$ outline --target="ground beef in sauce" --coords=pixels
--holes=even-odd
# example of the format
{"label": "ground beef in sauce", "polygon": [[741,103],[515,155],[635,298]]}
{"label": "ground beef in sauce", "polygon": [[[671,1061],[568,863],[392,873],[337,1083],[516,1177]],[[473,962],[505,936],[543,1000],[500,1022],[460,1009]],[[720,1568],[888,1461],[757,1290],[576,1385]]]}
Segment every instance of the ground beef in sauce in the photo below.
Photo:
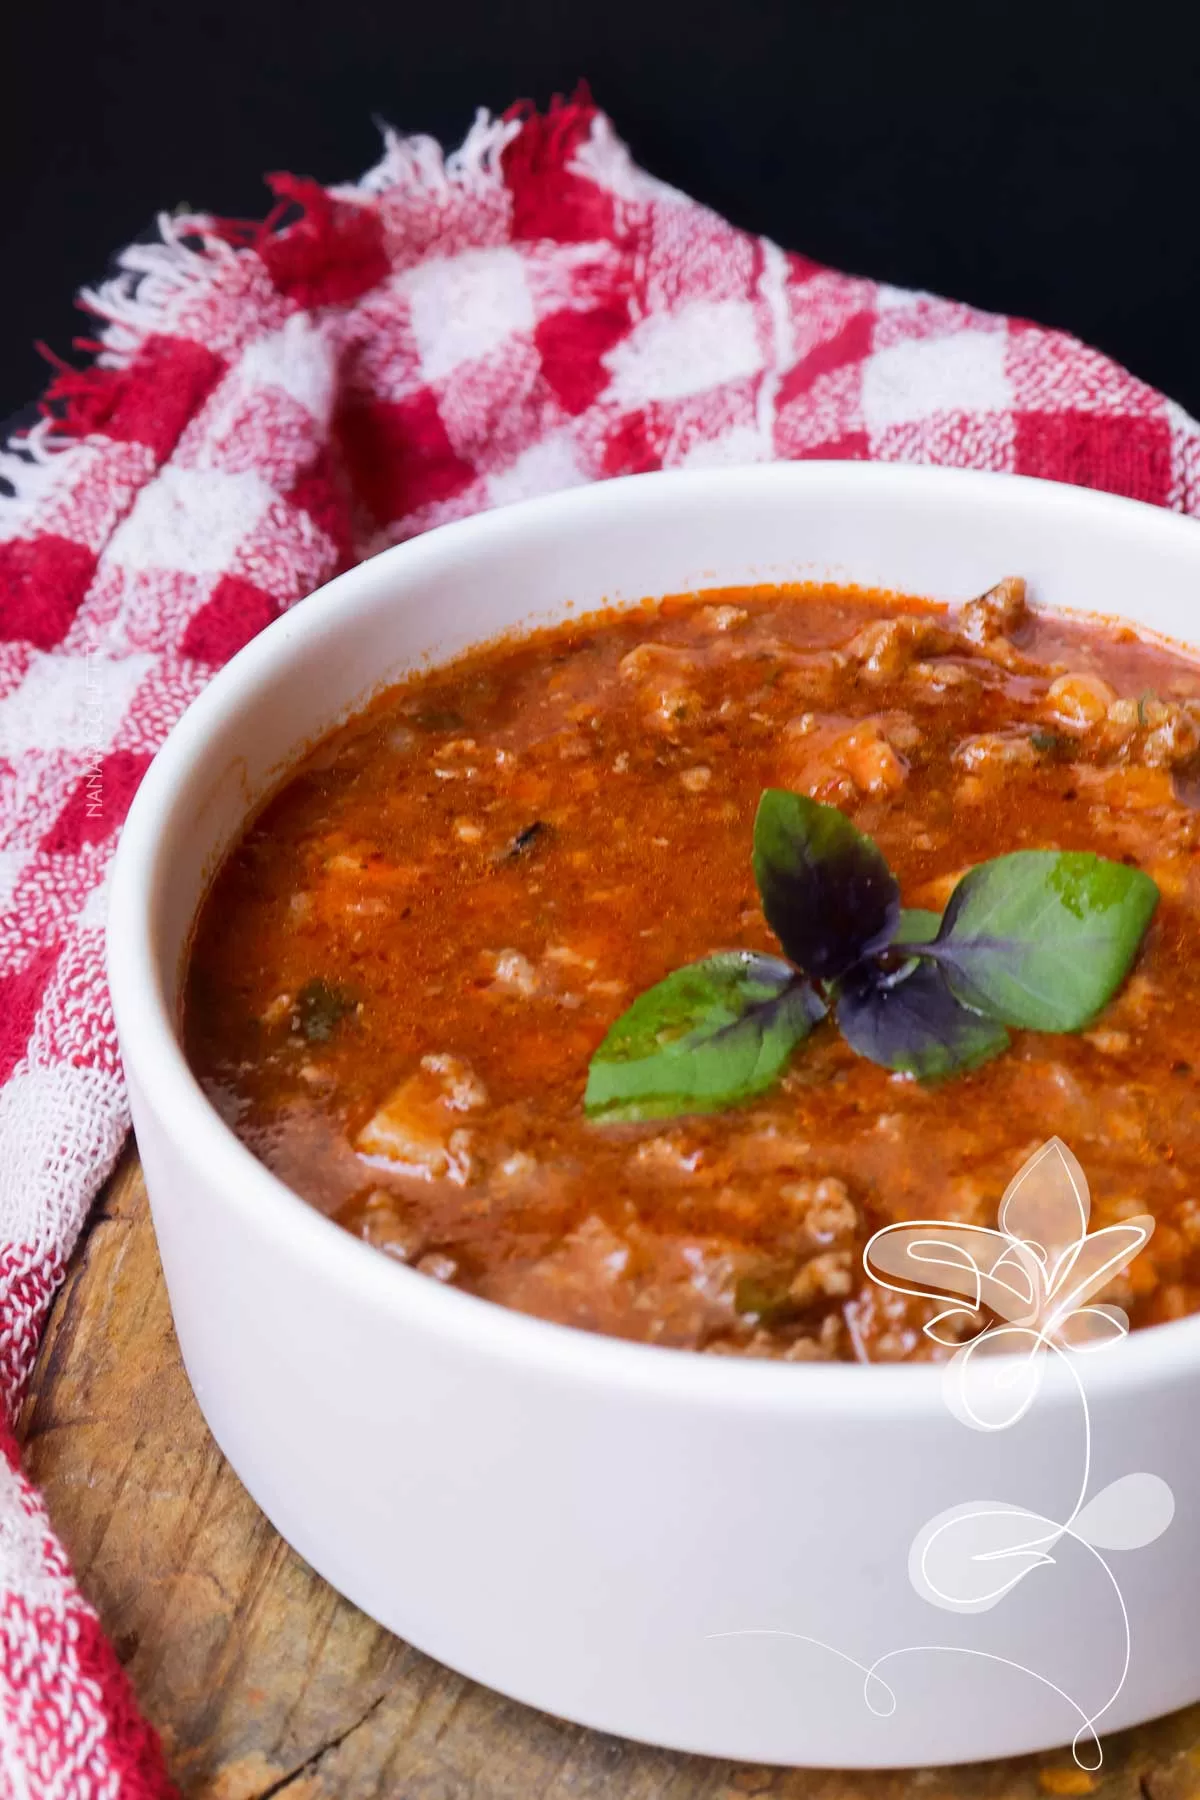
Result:
{"label": "ground beef in sauce", "polygon": [[[1109,1293],[1142,1326],[1200,1308],[1200,810],[1200,666],[1129,631],[1028,612],[1019,580],[957,608],[831,588],[760,589],[680,597],[493,645],[397,687],[312,753],[254,822],[221,870],[199,921],[185,998],[186,1049],[210,1096],[245,1142],[304,1197],[388,1255],[499,1303],[579,1327],[659,1344],[789,1360],[928,1357],[921,1304],[873,1287],[861,1270],[865,1237],[889,1220],[931,1216],[993,1225],[1000,1193],[1025,1158],[1055,1132],[1078,1154],[1092,1185],[1094,1226],[1147,1210],[1158,1220],[1153,1241]],[[679,965],[718,948],[777,949],[760,911],[749,862],[754,809],[765,786],[789,786],[842,808],[881,844],[910,906],[940,908],[966,867],[1015,848],[1089,849],[1145,868],[1163,899],[1130,978],[1093,1026],[1075,1037],[1014,1033],[1013,1050],[971,1074],[928,1088],[857,1058],[830,1026],[817,1027],[773,1092],[733,1112],[646,1125],[595,1125],[580,1103],[590,1055],[631,999]]]}

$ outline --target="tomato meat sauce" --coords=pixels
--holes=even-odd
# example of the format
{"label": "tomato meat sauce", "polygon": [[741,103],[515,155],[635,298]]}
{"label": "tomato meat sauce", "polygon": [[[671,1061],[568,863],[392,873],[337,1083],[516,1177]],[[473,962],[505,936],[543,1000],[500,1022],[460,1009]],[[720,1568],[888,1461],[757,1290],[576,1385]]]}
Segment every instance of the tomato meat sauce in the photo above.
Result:
{"label": "tomato meat sauce", "polygon": [[[930,1217],[994,1226],[999,1196],[1025,1158],[1055,1133],[1077,1154],[1091,1183],[1093,1227],[1149,1211],[1157,1222],[1150,1245],[1104,1295],[1145,1326],[1200,1307],[1200,792],[1200,665],[1121,626],[1030,611],[1018,579],[954,609],[877,593],[824,587],[762,588],[676,597],[498,642],[396,686],[310,754],[257,816],[220,870],[198,920],[183,1005],[186,1051],[210,1098],[243,1141],[296,1192],[383,1253],[492,1301],[565,1324],[661,1345],[788,1360],[898,1360],[943,1354],[920,1330],[934,1307],[872,1284],[861,1265],[867,1236],[889,1221]],[[754,810],[765,787],[787,787],[840,807],[881,846],[909,906],[940,910],[965,869],[1013,849],[1089,850],[1142,867],[1162,897],[1129,978],[1094,1023],[1074,1036],[1014,1032],[1010,1050],[975,1071],[928,1086],[857,1057],[828,1021],[815,1027],[770,1093],[729,1111],[634,1125],[591,1121],[581,1107],[590,1056],[633,998],[677,967],[719,949],[779,950],[763,919],[750,865]]]}

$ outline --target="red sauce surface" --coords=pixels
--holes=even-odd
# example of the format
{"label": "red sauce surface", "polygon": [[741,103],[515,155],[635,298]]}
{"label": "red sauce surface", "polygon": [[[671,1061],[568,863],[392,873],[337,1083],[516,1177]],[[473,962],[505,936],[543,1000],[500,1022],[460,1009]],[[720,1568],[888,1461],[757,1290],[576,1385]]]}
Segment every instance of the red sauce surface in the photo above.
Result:
{"label": "red sauce surface", "polygon": [[[391,1256],[509,1306],[588,1329],[675,1346],[773,1357],[898,1359],[935,1353],[920,1331],[922,1304],[884,1293],[863,1276],[860,1252],[870,1231],[896,1218],[941,1217],[992,1225],[1003,1188],[1029,1153],[1056,1132],[1076,1151],[1091,1182],[1094,1225],[1149,1210],[1158,1222],[1151,1244],[1108,1294],[1145,1325],[1200,1306],[1200,813],[1194,808],[1200,667],[1130,631],[1027,613],[1018,582],[952,613],[922,602],[831,588],[760,589],[674,598],[489,646],[395,688],[310,755],[253,822],[220,871],[198,923],[185,998],[186,1051],[211,1097],[243,1140],[301,1195]],[[590,1055],[633,997],[681,964],[723,947],[778,950],[760,911],[749,858],[755,807],[765,786],[791,787],[842,807],[885,851],[908,905],[940,908],[967,867],[1015,848],[1087,849],[1136,863],[1156,879],[1163,898],[1129,979],[1092,1027],[1074,1037],[1015,1033],[1011,1051],[974,1072],[930,1088],[857,1058],[828,1023],[815,1029],[773,1092],[731,1112],[638,1126],[589,1123],[580,1106]]]}

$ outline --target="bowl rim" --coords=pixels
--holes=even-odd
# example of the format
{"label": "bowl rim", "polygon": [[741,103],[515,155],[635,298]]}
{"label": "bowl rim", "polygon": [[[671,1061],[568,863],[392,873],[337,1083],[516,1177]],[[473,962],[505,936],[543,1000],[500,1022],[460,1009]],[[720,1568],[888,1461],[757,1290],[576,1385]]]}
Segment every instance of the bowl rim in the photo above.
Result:
{"label": "bowl rim", "polygon": [[[122,1056],[132,1079],[176,1147],[207,1187],[217,1185],[253,1231],[273,1236],[322,1280],[352,1288],[364,1305],[472,1353],[502,1361],[542,1380],[592,1386],[686,1405],[805,1416],[924,1416],[944,1410],[940,1364],[779,1363],[628,1341],[542,1319],[439,1283],[385,1257],[314,1208],[255,1157],[214,1109],[186,1061],[157,971],[153,900],[169,828],[190,775],[261,684],[279,674],[308,636],[354,618],[361,594],[394,573],[404,584],[473,545],[485,546],[552,515],[652,506],[666,486],[694,488],[698,503],[736,489],[859,487],[868,502],[872,492],[914,497],[933,486],[965,499],[970,488],[1017,507],[1051,508],[1082,529],[1114,514],[1154,538],[1198,530],[1195,519],[1135,500],[1025,476],[928,466],[811,460],[720,469],[660,471],[612,479],[502,506],[431,529],[345,571],[271,623],[212,677],[169,733],[135,795],[110,869],[106,965]],[[1200,1314],[1132,1332],[1118,1355],[1089,1365],[1089,1394],[1140,1389],[1200,1368]],[[1044,1398],[1073,1396],[1070,1374],[1051,1358]]]}

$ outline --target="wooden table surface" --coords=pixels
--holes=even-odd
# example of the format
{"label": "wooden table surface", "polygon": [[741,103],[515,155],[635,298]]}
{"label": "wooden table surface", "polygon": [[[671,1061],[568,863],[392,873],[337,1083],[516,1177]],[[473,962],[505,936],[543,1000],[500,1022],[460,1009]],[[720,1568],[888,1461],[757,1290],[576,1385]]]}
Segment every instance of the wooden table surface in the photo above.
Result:
{"label": "wooden table surface", "polygon": [[1029,1800],[1046,1795],[1094,1794],[1101,1800],[1181,1800],[1200,1795],[1200,1706],[1106,1741],[1104,1768],[1094,1777],[1079,1772],[1066,1753],[968,1768],[863,1775],[747,1767],[647,1749],[542,1716],[451,1673],[379,1628],[318,1578],[261,1516],[207,1433],[180,1363],[136,1156],[130,1151],[102,1200],[56,1302],[22,1421],[28,1466],[47,1495],[52,1518],[163,1742],[182,1793],[201,1800],[365,1800],[378,1795],[414,1800],[867,1800]]}

